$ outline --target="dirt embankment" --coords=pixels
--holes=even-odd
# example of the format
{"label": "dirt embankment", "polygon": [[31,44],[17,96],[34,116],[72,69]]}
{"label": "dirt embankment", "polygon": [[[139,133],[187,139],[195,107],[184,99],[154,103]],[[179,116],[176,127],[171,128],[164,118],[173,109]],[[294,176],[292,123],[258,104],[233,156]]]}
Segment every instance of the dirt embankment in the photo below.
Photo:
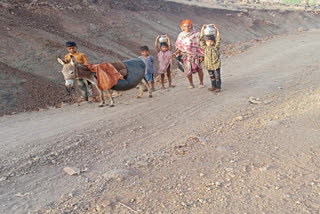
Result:
{"label": "dirt embankment", "polygon": [[[0,18],[1,22],[0,31],[0,80],[2,86],[0,90],[0,114],[45,108],[66,101],[66,93],[63,84],[63,77],[58,72],[61,68],[56,60],[56,56],[64,56],[65,52],[64,43],[68,40],[73,40],[77,42],[81,52],[85,52],[92,63],[120,60],[138,56],[138,47],[146,44],[152,48],[156,35],[167,33],[175,40],[179,32],[179,24],[182,19],[189,18],[193,20],[196,30],[204,23],[216,23],[221,29],[223,40],[223,55],[227,56],[246,48],[252,46],[252,41],[277,35],[295,31],[300,27],[304,29],[319,28],[320,16],[314,12],[267,10],[247,10],[231,11],[219,9],[205,8],[163,1],[148,0],[131,1],[127,0],[113,1],[82,1],[78,0],[64,1],[55,1],[27,0],[21,1],[11,0],[0,2]],[[229,44],[237,44],[235,47]]]}

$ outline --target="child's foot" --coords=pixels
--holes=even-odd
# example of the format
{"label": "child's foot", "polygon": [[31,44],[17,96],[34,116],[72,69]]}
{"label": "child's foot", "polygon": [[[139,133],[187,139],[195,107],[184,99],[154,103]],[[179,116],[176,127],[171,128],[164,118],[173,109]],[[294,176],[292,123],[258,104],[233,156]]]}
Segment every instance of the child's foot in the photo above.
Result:
{"label": "child's foot", "polygon": [[174,88],[176,86],[174,85],[169,85],[169,88]]}
{"label": "child's foot", "polygon": [[89,101],[87,97],[87,99],[82,97],[77,101],[80,102]]}
{"label": "child's foot", "polygon": [[217,89],[215,87],[212,87],[208,88],[208,91],[215,91]]}
{"label": "child's foot", "polygon": [[219,93],[220,91],[221,93],[221,89],[216,89],[215,92]]}
{"label": "child's foot", "polygon": [[96,103],[100,101],[94,97],[92,97],[90,101],[93,103]]}
{"label": "child's foot", "polygon": [[165,86],[162,86],[161,89],[165,89]]}
{"label": "child's foot", "polygon": [[197,87],[200,88],[204,88],[204,86],[205,85],[201,84]]}
{"label": "child's foot", "polygon": [[188,89],[193,89],[194,87],[194,85],[190,85],[189,87],[188,85]]}

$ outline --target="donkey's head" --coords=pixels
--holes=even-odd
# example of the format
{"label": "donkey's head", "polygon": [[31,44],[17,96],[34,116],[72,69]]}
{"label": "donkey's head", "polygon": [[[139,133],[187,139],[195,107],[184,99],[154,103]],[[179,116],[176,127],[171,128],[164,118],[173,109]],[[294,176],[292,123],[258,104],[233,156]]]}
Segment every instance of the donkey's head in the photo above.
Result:
{"label": "donkey's head", "polygon": [[74,79],[76,78],[76,62],[74,57],[72,55],[70,62],[66,62],[60,58],[57,58],[58,62],[63,65],[62,72],[63,75],[65,80],[65,86],[68,87],[72,87],[74,83]]}

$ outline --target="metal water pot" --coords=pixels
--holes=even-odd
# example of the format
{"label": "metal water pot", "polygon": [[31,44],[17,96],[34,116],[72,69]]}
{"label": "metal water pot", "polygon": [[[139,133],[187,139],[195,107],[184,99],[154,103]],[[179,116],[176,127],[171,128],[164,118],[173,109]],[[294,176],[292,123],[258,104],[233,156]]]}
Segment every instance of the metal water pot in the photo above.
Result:
{"label": "metal water pot", "polygon": [[167,39],[165,35],[161,35],[159,39],[159,42],[162,43],[166,43],[167,41]]}
{"label": "metal water pot", "polygon": [[204,35],[214,35],[215,37],[216,33],[216,29],[211,26],[213,25],[209,24],[208,24],[204,30]]}

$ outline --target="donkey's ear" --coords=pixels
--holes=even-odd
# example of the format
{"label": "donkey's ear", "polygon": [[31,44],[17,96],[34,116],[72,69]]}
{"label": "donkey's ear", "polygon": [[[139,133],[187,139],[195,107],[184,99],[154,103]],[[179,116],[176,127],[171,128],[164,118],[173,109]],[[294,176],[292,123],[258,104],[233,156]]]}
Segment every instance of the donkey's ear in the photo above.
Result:
{"label": "donkey's ear", "polygon": [[65,65],[65,63],[62,59],[58,57],[57,60],[61,65]]}
{"label": "donkey's ear", "polygon": [[74,66],[76,62],[76,58],[75,60],[74,56],[71,56],[71,58],[70,62],[72,66]]}

